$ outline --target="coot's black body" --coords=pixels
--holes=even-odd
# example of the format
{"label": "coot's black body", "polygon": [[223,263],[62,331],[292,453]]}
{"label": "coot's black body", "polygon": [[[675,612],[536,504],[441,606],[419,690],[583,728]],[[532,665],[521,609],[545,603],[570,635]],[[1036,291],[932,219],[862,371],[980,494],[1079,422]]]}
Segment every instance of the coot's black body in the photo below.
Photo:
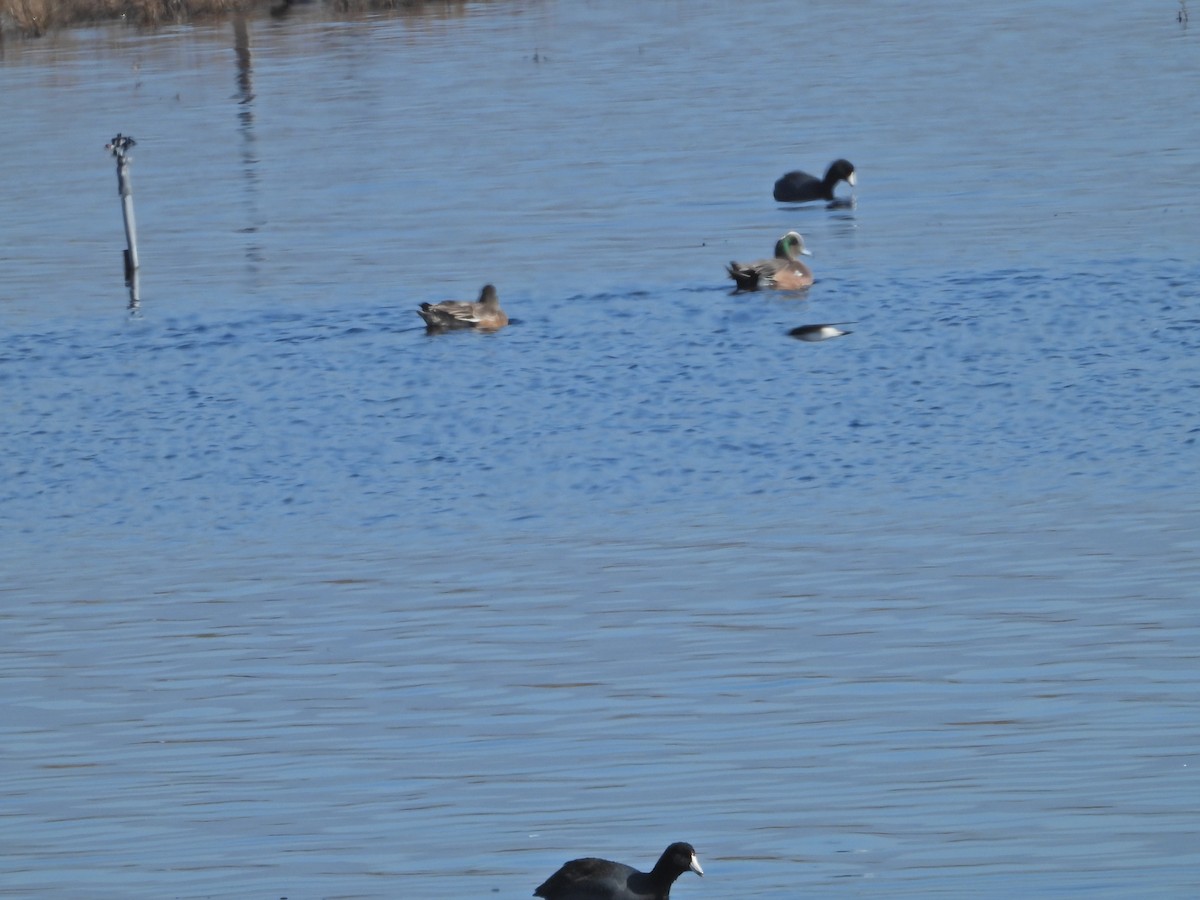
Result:
{"label": "coot's black body", "polygon": [[853,165],[845,159],[839,159],[831,163],[823,179],[819,179],[803,171],[795,171],[787,173],[776,181],[774,187],[774,199],[779,202],[806,202],[818,200],[834,201],[834,188],[839,181],[846,181],[852,188],[855,184],[855,170]]}
{"label": "coot's black body", "polygon": [[534,896],[550,900],[668,900],[671,887],[677,878],[686,871],[693,871],[702,876],[703,872],[692,846],[684,842],[677,842],[669,846],[649,873],[644,873],[624,864],[597,858],[583,858],[567,862],[534,891]]}

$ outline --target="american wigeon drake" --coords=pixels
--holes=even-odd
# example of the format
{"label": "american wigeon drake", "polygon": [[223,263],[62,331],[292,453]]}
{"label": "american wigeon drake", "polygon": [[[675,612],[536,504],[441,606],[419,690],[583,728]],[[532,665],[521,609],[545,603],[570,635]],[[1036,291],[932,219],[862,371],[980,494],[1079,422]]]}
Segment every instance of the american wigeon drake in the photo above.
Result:
{"label": "american wigeon drake", "polygon": [[692,845],[678,841],[667,848],[649,873],[643,873],[627,865],[603,859],[589,858],[578,859],[567,862],[536,889],[533,896],[553,900],[668,900],[671,887],[680,875],[688,871],[704,875]]}
{"label": "american wigeon drake", "polygon": [[488,284],[483,287],[478,302],[446,301],[434,304],[422,303],[417,311],[430,331],[441,331],[455,329],[474,329],[482,331],[494,331],[507,325],[509,321],[508,316],[500,307],[497,292],[493,285]]}
{"label": "american wigeon drake", "polygon": [[791,230],[777,241],[774,258],[745,263],[731,262],[727,267],[728,276],[735,281],[738,290],[755,290],[761,287],[791,290],[807,287],[813,283],[813,275],[811,269],[797,257],[801,255],[811,256],[811,252],[804,245],[803,236]]}
{"label": "american wigeon drake", "polygon": [[844,181],[853,188],[856,184],[855,167],[846,159],[839,159],[830,164],[822,180],[802,171],[788,172],[776,181],[774,187],[774,200],[781,202],[806,202],[818,200],[833,201],[835,187],[839,181]]}
{"label": "american wigeon drake", "polygon": [[818,342],[853,333],[848,330],[842,330],[838,326],[845,324],[854,324],[849,322],[814,324],[801,326],[791,329],[787,334],[800,340],[810,342]]}

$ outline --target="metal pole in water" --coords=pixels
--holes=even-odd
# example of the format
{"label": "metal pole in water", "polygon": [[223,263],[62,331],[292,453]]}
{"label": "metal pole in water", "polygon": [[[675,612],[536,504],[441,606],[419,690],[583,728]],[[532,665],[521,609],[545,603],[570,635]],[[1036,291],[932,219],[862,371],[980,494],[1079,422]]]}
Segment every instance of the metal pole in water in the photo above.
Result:
{"label": "metal pole in water", "polygon": [[121,197],[127,243],[127,248],[124,252],[124,267],[126,283],[131,282],[139,267],[135,219],[133,206],[131,182],[128,168],[131,161],[130,150],[136,143],[133,138],[119,133],[106,147],[117,160],[117,173],[119,193]]}

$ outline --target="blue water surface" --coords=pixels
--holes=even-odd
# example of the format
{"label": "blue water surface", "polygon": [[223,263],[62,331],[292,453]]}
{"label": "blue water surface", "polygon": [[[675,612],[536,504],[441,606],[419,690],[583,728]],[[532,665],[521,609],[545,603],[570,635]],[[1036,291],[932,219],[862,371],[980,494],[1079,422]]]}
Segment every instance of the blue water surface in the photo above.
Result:
{"label": "blue water surface", "polygon": [[[670,840],[694,842],[707,874],[678,881],[673,897],[1194,897],[1200,889],[1197,822],[1200,518],[1196,487],[1200,354],[1197,257],[1200,121],[1190,114],[1200,46],[1176,7],[1070,2],[967,10],[959,5],[496,2],[340,16],[320,8],[190,27],[81,29],[0,45],[0,105],[25,161],[0,201],[0,588],[0,897],[524,897],[567,858],[597,854],[648,867]],[[765,256],[785,230],[803,231],[818,281],[803,293],[732,294],[725,263]],[[132,166],[142,262],[136,308],[121,278],[122,224],[106,142],[119,131],[137,138]],[[494,334],[425,334],[418,302],[473,298],[492,281],[514,324]],[[839,155],[856,163],[859,185],[837,209],[772,202],[773,180],[793,167],[818,172]],[[851,335],[813,345],[787,337],[793,326],[844,321]]]}

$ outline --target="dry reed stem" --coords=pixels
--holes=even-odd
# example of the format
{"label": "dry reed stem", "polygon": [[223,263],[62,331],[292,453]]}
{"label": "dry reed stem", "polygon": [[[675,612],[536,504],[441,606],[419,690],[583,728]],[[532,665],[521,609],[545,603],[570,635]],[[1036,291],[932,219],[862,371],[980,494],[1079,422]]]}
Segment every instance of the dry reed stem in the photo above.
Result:
{"label": "dry reed stem", "polygon": [[22,36],[37,37],[52,29],[85,23],[121,19],[144,25],[184,22],[214,17],[267,4],[258,0],[0,0],[0,31],[10,27]]}
{"label": "dry reed stem", "polygon": [[[271,8],[276,14],[303,0],[0,0],[0,41],[8,31],[24,37],[38,37],[53,29],[88,23],[121,20],[144,26],[189,22],[218,18],[234,12],[248,12],[257,8]],[[323,7],[334,14],[355,15],[373,11],[383,11],[435,17],[458,17],[465,13],[466,0],[323,0]]]}

